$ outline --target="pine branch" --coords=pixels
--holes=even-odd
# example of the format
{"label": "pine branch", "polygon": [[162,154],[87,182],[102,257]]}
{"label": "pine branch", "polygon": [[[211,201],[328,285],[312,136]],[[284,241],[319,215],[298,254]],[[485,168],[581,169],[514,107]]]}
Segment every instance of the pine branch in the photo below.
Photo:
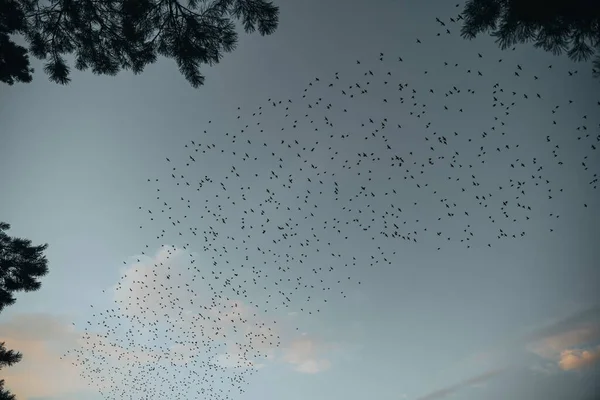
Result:
{"label": "pine branch", "polygon": [[22,358],[22,354],[11,350],[7,350],[5,347],[5,342],[0,342],[0,369],[5,367],[9,367],[19,362]]}

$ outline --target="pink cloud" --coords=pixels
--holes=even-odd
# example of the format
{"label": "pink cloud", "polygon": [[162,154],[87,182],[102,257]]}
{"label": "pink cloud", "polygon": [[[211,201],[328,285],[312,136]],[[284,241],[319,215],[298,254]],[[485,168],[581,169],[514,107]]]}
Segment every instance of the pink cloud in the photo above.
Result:
{"label": "pink cloud", "polygon": [[561,352],[560,357],[559,365],[561,369],[566,370],[573,370],[591,366],[600,360],[600,345],[594,349],[589,350],[573,349],[565,350]]}
{"label": "pink cloud", "polygon": [[92,390],[80,376],[81,371],[77,366],[72,364],[72,360],[60,359],[62,349],[76,345],[78,334],[60,318],[43,314],[18,315],[6,322],[0,324],[0,341],[5,341],[7,348],[21,352],[23,356],[22,360],[13,366],[2,369],[2,374],[6,381],[6,387],[20,400],[26,400],[36,397],[58,397],[75,393],[88,392]]}
{"label": "pink cloud", "polygon": [[596,363],[600,358],[600,347],[591,349],[582,349],[587,345],[600,341],[600,323],[597,307],[569,318],[541,331],[544,334],[539,334],[536,339],[527,344],[526,348],[531,352],[545,359],[554,361],[557,366],[564,370],[570,370],[579,369]]}
{"label": "pink cloud", "polygon": [[[86,367],[101,365],[105,368],[113,369],[133,362],[137,364],[148,364],[156,362],[161,355],[140,347],[126,348],[97,333],[77,331],[65,318],[46,314],[22,314],[0,324],[0,341],[5,341],[7,348],[23,353],[23,359],[18,363],[1,371],[7,387],[20,400],[25,400],[36,397],[62,398],[71,394],[83,395],[101,390],[121,381],[121,377],[117,375],[111,376],[110,380],[89,380],[82,377]],[[84,366],[81,355],[88,359]],[[165,359],[172,355],[167,354]]]}

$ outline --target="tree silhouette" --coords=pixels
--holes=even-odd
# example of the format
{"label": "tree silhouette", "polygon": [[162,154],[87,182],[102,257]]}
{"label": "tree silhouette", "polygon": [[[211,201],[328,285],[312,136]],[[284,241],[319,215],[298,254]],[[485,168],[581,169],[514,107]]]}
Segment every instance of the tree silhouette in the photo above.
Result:
{"label": "tree silhouette", "polygon": [[[10,366],[20,361],[22,357],[21,353],[18,353],[11,350],[6,350],[5,346],[5,342],[0,342],[0,370],[5,367]],[[15,400],[15,395],[8,390],[4,388],[5,379],[0,379],[0,400]]]}
{"label": "tree silhouette", "polygon": [[22,354],[11,350],[7,350],[5,347],[5,342],[0,342],[0,370],[5,367],[10,366],[14,364],[19,362],[22,358]]}
{"label": "tree silhouette", "polygon": [[0,313],[6,306],[14,304],[15,299],[11,293],[19,291],[35,291],[39,289],[41,285],[37,278],[44,276],[48,273],[47,260],[43,253],[47,248],[47,244],[36,246],[32,246],[30,240],[10,237],[4,232],[10,229],[10,225],[4,222],[0,222]]}
{"label": "tree silhouette", "polygon": [[492,35],[503,50],[519,43],[534,42],[534,46],[557,55],[567,52],[569,58],[575,61],[583,61],[588,60],[596,53],[593,63],[594,73],[596,77],[600,76],[600,1],[593,0],[468,0],[463,11],[464,24],[461,29],[461,37],[468,39],[474,39],[478,34],[490,31]]}
{"label": "tree silhouette", "polygon": [[[31,82],[33,70],[29,63],[28,54],[47,61],[43,67],[51,81],[62,84],[70,83],[70,68],[63,55],[75,53],[75,69],[83,70],[91,69],[94,74],[116,75],[121,69],[131,70],[136,74],[141,73],[146,65],[154,63],[159,55],[175,60],[181,72],[195,89],[204,83],[204,77],[199,70],[201,64],[213,65],[219,62],[224,52],[230,52],[235,49],[238,37],[233,20],[240,21],[246,33],[257,31],[263,36],[273,33],[278,25],[279,9],[268,0],[187,0],[185,5],[178,0],[51,0],[48,4],[43,4],[38,0],[0,0],[0,81],[11,85],[15,82]],[[11,40],[10,35],[22,35],[29,44],[29,50]]]}
{"label": "tree silhouette", "polygon": [[4,379],[0,379],[0,400],[15,400],[15,395],[10,393],[11,392],[5,389],[4,388]]}
{"label": "tree silhouette", "polygon": [[[11,228],[8,223],[0,222],[0,313],[6,306],[14,304],[15,299],[11,293],[19,291],[34,291],[40,289],[41,283],[35,279],[48,274],[47,260],[43,253],[49,245],[32,246],[30,240],[11,237],[5,233]],[[21,353],[6,349],[5,342],[0,342],[0,369],[18,363],[22,357]],[[0,382],[0,400],[14,400],[15,396],[4,388],[3,378]]]}

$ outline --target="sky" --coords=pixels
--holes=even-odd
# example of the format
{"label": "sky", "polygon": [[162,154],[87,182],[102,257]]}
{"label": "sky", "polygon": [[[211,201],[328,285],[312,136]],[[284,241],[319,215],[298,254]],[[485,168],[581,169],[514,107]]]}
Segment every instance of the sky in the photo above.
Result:
{"label": "sky", "polygon": [[594,399],[598,394],[600,347],[599,251],[593,238],[599,236],[599,197],[593,181],[598,170],[599,82],[591,78],[591,67],[523,45],[501,52],[488,36],[469,41],[459,38],[456,5],[448,2],[362,1],[280,1],[280,28],[271,37],[241,34],[238,48],[213,67],[203,67],[205,86],[193,90],[171,60],[161,60],[136,76],[126,72],[107,78],[73,70],[71,85],[50,84],[37,61],[33,83],[0,88],[0,180],[0,219],[11,224],[9,234],[48,244],[49,271],[38,292],[18,294],[16,303],[0,314],[0,340],[24,354],[22,362],[1,372],[6,384],[21,400],[178,397],[202,396],[214,399],[457,399]]}

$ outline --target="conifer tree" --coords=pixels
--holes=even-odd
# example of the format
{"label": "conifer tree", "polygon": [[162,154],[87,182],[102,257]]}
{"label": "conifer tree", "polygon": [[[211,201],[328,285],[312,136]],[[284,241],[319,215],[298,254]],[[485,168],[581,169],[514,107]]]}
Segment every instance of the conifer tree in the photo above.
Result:
{"label": "conifer tree", "polygon": [[0,379],[0,400],[15,400],[15,395],[10,392],[9,390],[5,389],[4,388],[4,379]]}
{"label": "conifer tree", "polygon": [[[0,371],[4,368],[12,365],[20,361],[22,357],[21,353],[18,353],[11,350],[7,350],[5,347],[5,342],[0,342]],[[15,400],[15,395],[8,390],[4,388],[5,379],[0,379],[0,400]]]}
{"label": "conifer tree", "polygon": [[[279,9],[267,0],[17,0],[0,0],[0,81],[11,85],[15,82],[31,82],[33,72],[29,62],[29,54],[45,61],[44,70],[51,81],[62,84],[69,83],[71,67],[64,56],[73,55],[75,68],[79,70],[90,70],[96,74],[115,75],[122,70],[131,70],[136,74],[141,73],[146,65],[154,63],[159,55],[175,60],[180,71],[194,88],[203,85],[204,77],[200,72],[200,65],[205,64],[212,65],[219,62],[225,52],[230,52],[235,49],[238,37],[234,21],[239,21],[247,34],[257,30],[262,36],[272,34],[278,26]],[[28,44],[28,49],[12,40],[20,34]]]}
{"label": "conifer tree", "polygon": [[0,370],[5,367],[11,366],[14,364],[19,362],[22,358],[21,353],[15,352],[12,350],[7,350],[5,347],[5,342],[0,342]]}
{"label": "conifer tree", "polygon": [[0,313],[7,305],[11,305],[16,301],[12,293],[20,291],[35,291],[39,289],[41,284],[37,279],[47,274],[48,270],[46,257],[43,253],[47,248],[47,244],[32,247],[31,240],[19,238],[11,237],[5,232],[11,228],[9,224],[4,222],[0,222]]}
{"label": "conifer tree", "polygon": [[[47,248],[47,244],[32,247],[30,240],[12,237],[6,233],[10,228],[9,224],[0,221],[0,313],[6,306],[14,304],[15,300],[12,293],[20,291],[34,291],[39,289],[41,285],[37,279],[47,274],[48,270],[46,258],[43,253]],[[0,342],[0,370],[19,362],[22,357],[21,353],[6,349],[5,342]],[[4,388],[4,380],[0,378],[0,400],[14,400],[15,396],[8,390]]]}
{"label": "conifer tree", "polygon": [[600,76],[600,0],[467,0],[463,13],[464,24],[460,31],[463,38],[472,39],[481,33],[490,33],[502,49],[507,49],[518,43],[533,42],[535,47],[551,52],[556,55],[566,52],[570,59],[576,61],[586,61],[594,56],[593,67],[594,76]]}

